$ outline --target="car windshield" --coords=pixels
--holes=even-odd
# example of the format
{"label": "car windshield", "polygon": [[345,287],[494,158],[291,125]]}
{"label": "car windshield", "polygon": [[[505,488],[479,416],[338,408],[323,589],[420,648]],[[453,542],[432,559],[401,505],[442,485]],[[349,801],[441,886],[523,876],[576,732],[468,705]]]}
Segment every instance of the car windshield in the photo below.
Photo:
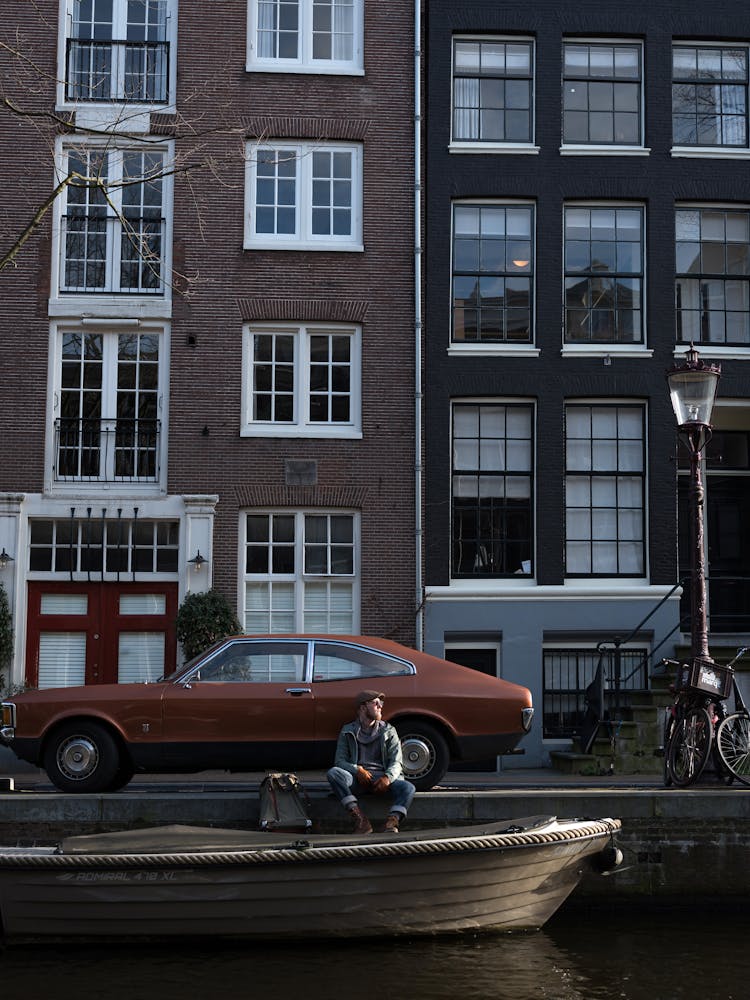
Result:
{"label": "car windshield", "polygon": [[176,680],[181,676],[191,670],[197,662],[210,655],[213,651],[221,646],[227,640],[223,639],[213,644],[170,673],[159,678],[159,682],[171,682]]}

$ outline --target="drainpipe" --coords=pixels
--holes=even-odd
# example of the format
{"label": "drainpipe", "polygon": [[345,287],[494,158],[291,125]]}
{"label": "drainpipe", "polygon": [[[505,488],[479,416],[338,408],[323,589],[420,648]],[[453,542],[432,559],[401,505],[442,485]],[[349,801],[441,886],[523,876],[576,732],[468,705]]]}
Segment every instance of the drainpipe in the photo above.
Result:
{"label": "drainpipe", "polygon": [[424,610],[423,577],[422,460],[422,298],[421,165],[421,49],[422,37],[421,0],[414,0],[414,237],[415,241],[414,264],[415,334],[415,553],[416,645],[420,651],[423,647]]}

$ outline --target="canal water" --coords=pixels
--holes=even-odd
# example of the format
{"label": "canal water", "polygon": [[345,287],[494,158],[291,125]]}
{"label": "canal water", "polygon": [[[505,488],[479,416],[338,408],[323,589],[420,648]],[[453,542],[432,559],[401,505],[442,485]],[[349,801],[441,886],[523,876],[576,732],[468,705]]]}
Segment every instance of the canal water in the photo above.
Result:
{"label": "canal water", "polygon": [[8,946],[0,951],[0,990],[4,997],[65,1000],[282,1000],[478,1000],[720,1000],[745,1000],[750,992],[750,915],[730,911],[708,910],[696,905],[672,913],[632,910],[616,914],[563,909],[542,932],[452,939],[318,944],[136,944],[114,947],[95,944]]}

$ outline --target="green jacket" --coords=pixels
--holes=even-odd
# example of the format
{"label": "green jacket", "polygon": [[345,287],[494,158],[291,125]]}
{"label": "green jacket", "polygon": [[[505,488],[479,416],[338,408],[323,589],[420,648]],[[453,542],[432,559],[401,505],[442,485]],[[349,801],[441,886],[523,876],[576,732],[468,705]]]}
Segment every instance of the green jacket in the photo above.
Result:
{"label": "green jacket", "polygon": [[[388,723],[384,723],[381,729],[380,738],[380,751],[386,776],[391,782],[403,778],[402,753],[400,740],[396,729]],[[343,726],[338,737],[334,765],[356,775],[358,764],[358,748],[356,734],[360,724],[356,721]]]}

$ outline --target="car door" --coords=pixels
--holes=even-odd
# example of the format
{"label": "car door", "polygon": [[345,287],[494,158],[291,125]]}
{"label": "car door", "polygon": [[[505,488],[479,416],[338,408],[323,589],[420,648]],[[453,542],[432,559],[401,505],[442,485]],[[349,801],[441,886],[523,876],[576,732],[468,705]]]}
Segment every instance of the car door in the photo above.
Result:
{"label": "car door", "polygon": [[305,641],[232,639],[214,651],[166,691],[163,700],[164,756],[170,767],[224,768],[229,770],[300,768],[306,761],[306,751],[314,742],[314,699],[311,686],[307,681],[309,644]]}

